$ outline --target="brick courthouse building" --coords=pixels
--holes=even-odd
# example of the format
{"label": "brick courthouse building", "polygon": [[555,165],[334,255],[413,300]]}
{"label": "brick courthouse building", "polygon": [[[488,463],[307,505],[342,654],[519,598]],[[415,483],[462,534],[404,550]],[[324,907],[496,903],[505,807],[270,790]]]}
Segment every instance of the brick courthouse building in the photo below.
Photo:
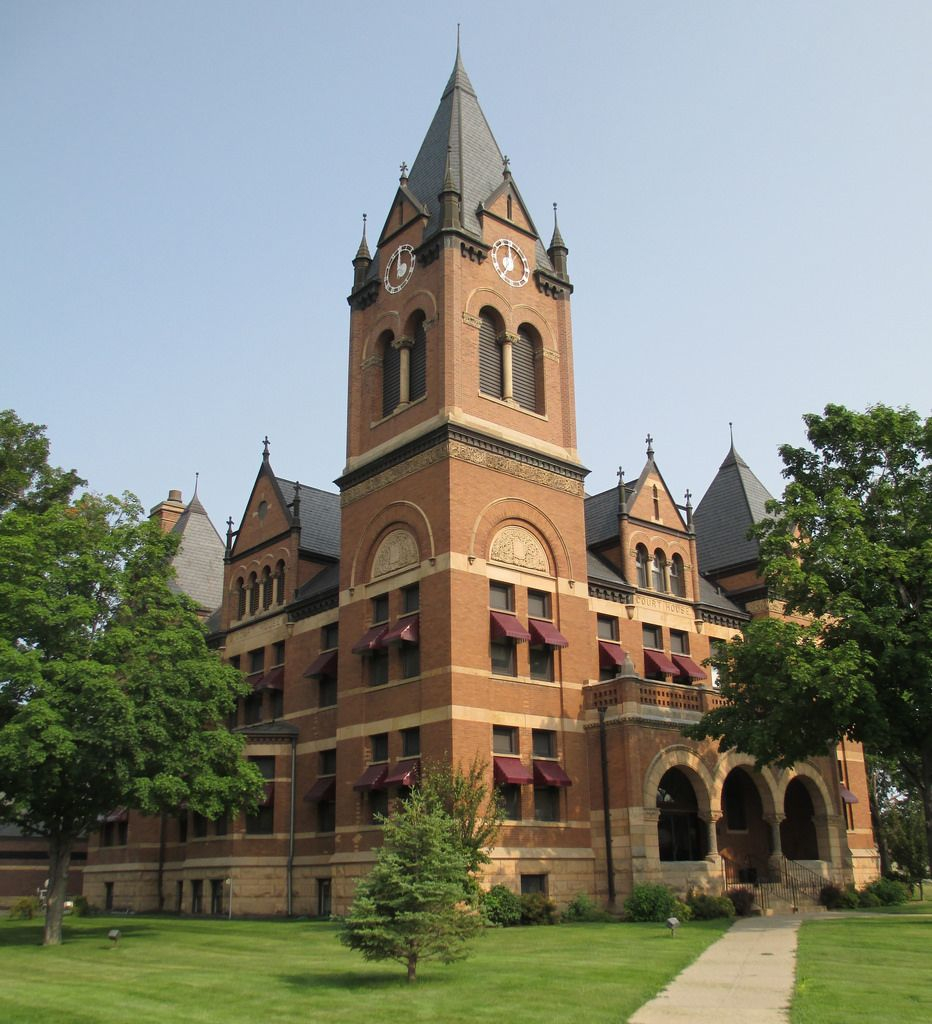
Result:
{"label": "brick courthouse building", "polygon": [[560,904],[585,891],[603,902],[643,879],[718,889],[727,877],[762,878],[791,859],[837,881],[866,878],[877,870],[861,749],[850,745],[788,771],[755,770],[751,758],[685,739],[679,730],[720,699],[703,661],[751,617],[774,613],[757,572],[757,545],[745,537],[768,495],[733,447],[696,510],[670,495],[649,440],[639,476],[587,498],[576,439],[568,252],[557,225],[545,248],[458,58],[414,165],[403,173],[373,254],[364,235],[353,264],[349,342],[347,456],[337,495],[276,476],[267,446],[239,529],[230,523],[223,560],[222,603],[208,622],[218,647],[253,683],[235,721],[269,786],[257,814],[213,823],[190,814],[161,821],[130,815],[125,833],[93,842],[84,887],[92,903],[209,913],[233,913],[320,914],[344,910],[381,839],[376,817],[406,791],[424,760],[469,763],[478,755],[502,793],[508,815],[485,878],[524,891],[544,890]]}

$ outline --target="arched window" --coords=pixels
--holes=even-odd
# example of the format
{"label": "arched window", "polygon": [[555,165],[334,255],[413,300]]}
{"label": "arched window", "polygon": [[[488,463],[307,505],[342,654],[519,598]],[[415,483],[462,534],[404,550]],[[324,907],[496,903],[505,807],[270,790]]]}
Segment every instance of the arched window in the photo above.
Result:
{"label": "arched window", "polygon": [[257,577],[255,571],[249,575],[249,610],[251,614],[255,614],[258,610],[259,600],[259,590]]}
{"label": "arched window", "polygon": [[517,337],[512,343],[512,395],[521,407],[539,413],[538,364],[538,354],[540,350],[540,340],[535,329],[526,324],[519,326]]}
{"label": "arched window", "polygon": [[426,391],[427,349],[425,324],[426,316],[422,311],[417,311],[412,318],[409,333],[413,340],[413,344],[410,351],[409,368],[409,401],[414,401],[424,396]]}
{"label": "arched window", "polygon": [[666,560],[664,552],[660,549],[656,549],[651,560],[651,586],[654,591],[662,592],[666,589],[664,583]]}
{"label": "arched window", "polygon": [[498,338],[504,328],[495,311],[487,307],[479,313],[479,389],[481,393],[498,398],[503,397],[503,374],[501,345]]}
{"label": "arched window", "polygon": [[648,589],[648,553],[646,548],[642,545],[637,545],[636,552],[637,582],[638,587],[644,589]]}
{"label": "arched window", "polygon": [[675,596],[682,597],[686,596],[685,584],[684,565],[683,560],[680,555],[674,554],[669,564],[670,586],[671,591]]}
{"label": "arched window", "polygon": [[379,340],[379,345],[382,361],[382,416],[388,416],[393,412],[399,403],[400,389],[400,351],[393,345],[394,335],[389,331],[384,331]]}
{"label": "arched window", "polygon": [[243,577],[237,578],[237,618],[242,619],[246,613],[246,589]]}
{"label": "arched window", "polygon": [[696,794],[686,774],[678,768],[671,768],[662,777],[656,796],[656,806],[659,811],[658,832],[660,861],[698,861],[706,856],[708,838],[706,824],[699,818]]}
{"label": "arched window", "polygon": [[285,564],[283,560],[280,560],[277,566],[275,579],[276,581],[276,603],[280,605],[285,602]]}
{"label": "arched window", "polygon": [[270,569],[267,565],[262,572],[262,609],[268,609],[272,603],[272,578]]}

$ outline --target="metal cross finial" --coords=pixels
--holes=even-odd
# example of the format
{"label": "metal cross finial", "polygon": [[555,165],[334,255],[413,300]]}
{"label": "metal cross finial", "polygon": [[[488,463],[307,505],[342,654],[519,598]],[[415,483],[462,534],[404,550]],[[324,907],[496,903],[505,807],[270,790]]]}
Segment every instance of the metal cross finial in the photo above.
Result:
{"label": "metal cross finial", "polygon": [[269,448],[270,442],[268,436],[266,435],[263,440],[263,458],[268,460],[269,454]]}
{"label": "metal cross finial", "polygon": [[689,506],[691,502],[691,492],[688,488],[685,493],[685,501],[687,506]]}
{"label": "metal cross finial", "polygon": [[649,432],[646,438],[647,450],[647,454],[649,458],[652,458],[654,454],[653,446],[653,439]]}
{"label": "metal cross finial", "polygon": [[503,176],[507,176],[510,172],[510,159],[506,154],[503,158]]}
{"label": "metal cross finial", "polygon": [[623,469],[620,465],[616,474],[621,482],[624,483],[624,473]]}
{"label": "metal cross finial", "polygon": [[400,166],[400,174],[401,178],[405,178],[407,174],[408,168],[407,163],[403,161]]}

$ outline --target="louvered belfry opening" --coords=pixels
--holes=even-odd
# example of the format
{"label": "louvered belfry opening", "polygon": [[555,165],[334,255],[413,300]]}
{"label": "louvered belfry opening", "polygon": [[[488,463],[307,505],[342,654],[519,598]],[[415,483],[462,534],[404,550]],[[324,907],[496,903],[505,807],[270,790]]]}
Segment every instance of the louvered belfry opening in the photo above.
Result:
{"label": "louvered belfry opening", "polygon": [[522,325],[518,331],[517,339],[512,343],[512,377],[513,397],[521,407],[536,412],[540,411],[538,407],[537,368],[536,354],[539,347],[536,337],[528,325]]}
{"label": "louvered belfry opening", "polygon": [[503,376],[501,346],[498,337],[500,329],[489,310],[485,309],[480,313],[479,342],[480,392],[500,399],[503,394]]}
{"label": "louvered belfry opening", "polygon": [[400,352],[392,343],[394,339],[391,332],[385,332],[380,339],[380,344],[382,351],[382,416],[388,416],[394,411],[400,401]]}
{"label": "louvered belfry opening", "polygon": [[423,397],[426,393],[427,353],[427,348],[425,324],[426,318],[423,312],[419,311],[412,317],[412,334],[414,342],[410,355],[410,382],[409,401],[414,401]]}

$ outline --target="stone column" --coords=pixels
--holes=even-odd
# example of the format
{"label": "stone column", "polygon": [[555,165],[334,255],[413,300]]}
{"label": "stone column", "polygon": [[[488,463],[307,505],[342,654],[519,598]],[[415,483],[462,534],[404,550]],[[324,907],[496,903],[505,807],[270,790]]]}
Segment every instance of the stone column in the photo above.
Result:
{"label": "stone column", "polygon": [[719,852],[717,844],[717,824],[723,816],[722,810],[715,811],[710,809],[709,816],[709,820],[707,824],[708,830],[708,852],[705,859],[711,862],[719,861]]}
{"label": "stone column", "polygon": [[783,862],[783,856],[781,834],[781,825],[787,816],[783,813],[775,812],[775,813],[763,816],[764,821],[770,826],[772,851],[767,861],[773,876],[781,877]]}
{"label": "stone column", "polygon": [[410,403],[410,351],[414,344],[414,339],[407,337],[400,337],[392,341],[392,345],[399,351],[400,362],[399,367],[399,405],[404,406]]}
{"label": "stone column", "polygon": [[513,401],[512,343],[518,339],[517,335],[506,331],[501,334],[499,339],[502,349],[502,398],[506,401]]}

